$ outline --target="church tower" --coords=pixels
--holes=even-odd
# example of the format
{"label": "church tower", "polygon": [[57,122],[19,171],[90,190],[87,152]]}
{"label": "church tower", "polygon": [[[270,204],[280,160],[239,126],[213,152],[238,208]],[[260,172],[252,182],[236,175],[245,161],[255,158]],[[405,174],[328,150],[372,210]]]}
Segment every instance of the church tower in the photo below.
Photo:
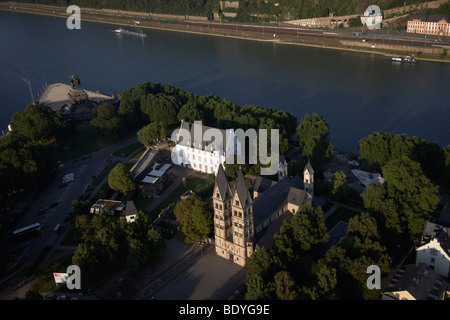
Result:
{"label": "church tower", "polygon": [[304,189],[313,197],[314,187],[314,171],[311,165],[309,159],[308,162],[306,166],[305,167],[303,174]]}
{"label": "church tower", "polygon": [[245,267],[246,260],[252,255],[254,249],[253,243],[254,235],[253,212],[252,204],[253,202],[242,171],[240,168],[237,177],[231,204],[232,212],[232,219],[233,239],[234,249],[232,253],[234,262]]}
{"label": "church tower", "polygon": [[230,186],[227,180],[223,166],[220,164],[216,175],[216,179],[213,196],[214,219],[215,245],[216,253],[222,257],[229,258],[227,241],[228,242],[232,240],[231,215],[231,205],[232,195]]}
{"label": "church tower", "polygon": [[278,182],[287,177],[288,175],[288,164],[284,156],[285,155],[282,155],[279,162],[278,175]]}

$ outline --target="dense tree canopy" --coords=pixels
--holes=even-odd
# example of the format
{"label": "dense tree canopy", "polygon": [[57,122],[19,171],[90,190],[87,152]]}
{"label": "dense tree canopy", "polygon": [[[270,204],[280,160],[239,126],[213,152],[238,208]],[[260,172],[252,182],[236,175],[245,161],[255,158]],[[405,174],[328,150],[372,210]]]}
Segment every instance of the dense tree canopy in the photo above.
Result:
{"label": "dense tree canopy", "polygon": [[23,136],[16,134],[9,134],[0,138],[0,203],[6,204],[7,197],[21,191],[29,191],[36,187],[40,187],[51,178],[51,170],[55,164],[46,150],[47,147],[40,144],[34,143],[29,139]]}
{"label": "dense tree canopy", "polygon": [[445,168],[444,149],[437,144],[417,137],[411,137],[405,134],[393,135],[389,133],[376,132],[364,138],[359,141],[359,147],[360,159],[366,162],[370,165],[376,168],[382,167],[391,161],[400,159],[405,156],[414,161],[419,162],[423,171],[429,178],[438,179],[442,178]]}
{"label": "dense tree canopy", "polygon": [[125,219],[120,219],[107,213],[103,212],[93,216],[89,215],[78,215],[75,219],[75,234],[79,243],[71,262],[75,264],[85,271],[84,274],[92,281],[103,272],[111,272],[116,268],[124,266],[124,261],[131,267],[140,272],[159,259],[159,255],[161,251],[165,246],[164,242],[161,236],[152,226],[151,220],[148,215],[141,211],[136,221],[132,223],[127,223]]}
{"label": "dense tree canopy", "polygon": [[122,163],[118,163],[111,171],[108,177],[108,184],[112,189],[121,193],[128,196],[132,194],[136,189],[136,185],[133,178],[134,178],[130,172]]}
{"label": "dense tree canopy", "polygon": [[137,134],[140,142],[147,147],[148,147],[153,143],[156,141],[165,139],[167,136],[167,134],[165,126],[161,123],[159,123],[153,122],[139,130]]}
{"label": "dense tree canopy", "polygon": [[438,188],[424,175],[419,163],[413,161],[406,156],[401,159],[392,161],[382,167],[383,176],[385,180],[384,184],[371,184],[362,195],[365,207],[371,212],[379,213],[383,221],[382,225],[389,231],[391,238],[399,229],[397,223],[400,222],[401,230],[402,235],[414,240],[422,231],[425,221],[430,219],[433,212],[436,208],[439,201],[439,195]]}
{"label": "dense tree canopy", "polygon": [[334,174],[331,181],[330,188],[330,195],[334,200],[339,201],[345,198],[349,195],[350,191],[350,189],[346,181],[346,175],[343,171],[339,171]]}
{"label": "dense tree canopy", "polygon": [[54,111],[49,107],[42,104],[31,104],[26,106],[25,110],[16,112],[12,117],[11,124],[13,134],[17,135],[21,135],[29,139],[33,142],[38,143],[45,142],[55,137],[55,135],[67,124],[61,118],[60,114]]}
{"label": "dense tree canopy", "polygon": [[180,232],[186,243],[194,243],[206,239],[212,230],[212,214],[199,196],[191,196],[179,201],[174,210],[174,213],[179,223],[178,230]]}
{"label": "dense tree canopy", "polygon": [[124,125],[122,120],[117,111],[117,108],[113,105],[109,103],[104,104],[99,106],[97,116],[91,120],[91,125],[94,127],[99,129],[105,138],[113,140],[118,138],[123,135],[124,131]]}
{"label": "dense tree canopy", "polygon": [[332,144],[329,141],[329,136],[330,130],[328,125],[324,118],[320,115],[313,113],[312,115],[306,114],[300,122],[300,124],[297,129],[297,136],[300,147],[303,151],[303,156],[309,158],[312,163],[319,166],[323,164],[332,157],[334,153]]}
{"label": "dense tree canopy", "polygon": [[248,260],[246,265],[248,282],[247,287],[246,299],[318,299],[333,296],[334,271],[329,269],[320,262],[318,251],[322,243],[328,240],[328,235],[325,225],[322,209],[302,206],[291,221],[286,220],[278,233],[274,235],[272,245],[268,248],[262,248],[256,251]]}

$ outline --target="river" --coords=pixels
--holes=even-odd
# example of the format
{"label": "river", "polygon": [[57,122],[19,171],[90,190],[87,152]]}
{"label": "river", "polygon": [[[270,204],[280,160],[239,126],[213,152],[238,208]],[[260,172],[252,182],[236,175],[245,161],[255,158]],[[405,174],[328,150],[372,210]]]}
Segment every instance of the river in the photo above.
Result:
{"label": "river", "polygon": [[345,51],[229,38],[160,30],[144,30],[149,35],[145,38],[114,34],[113,30],[118,26],[82,21],[82,30],[68,30],[63,18],[0,11],[0,128],[5,130],[13,113],[22,110],[32,99],[26,81],[30,81],[34,100],[43,92],[45,85],[55,82],[69,83],[70,76],[75,73],[80,77],[82,88],[110,94],[117,93],[143,82],[157,82],[170,84],[201,95],[213,94],[241,105],[258,105],[264,107],[273,107],[290,112],[300,120],[305,114],[316,112],[325,118],[331,129],[330,139],[335,148],[349,152],[357,152],[358,140],[375,131],[387,131],[393,133],[405,133],[436,142],[443,146],[450,145],[450,98],[449,90],[450,64],[421,61],[414,65],[392,63],[388,57]]}

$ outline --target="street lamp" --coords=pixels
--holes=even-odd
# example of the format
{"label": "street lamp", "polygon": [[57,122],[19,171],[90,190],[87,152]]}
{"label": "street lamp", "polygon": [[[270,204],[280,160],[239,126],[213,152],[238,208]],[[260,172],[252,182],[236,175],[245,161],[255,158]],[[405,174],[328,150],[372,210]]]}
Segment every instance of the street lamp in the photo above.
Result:
{"label": "street lamp", "polygon": [[29,87],[30,93],[32,100],[33,104],[35,104],[34,98],[31,86],[30,80],[27,80],[23,78],[23,80],[27,83]]}

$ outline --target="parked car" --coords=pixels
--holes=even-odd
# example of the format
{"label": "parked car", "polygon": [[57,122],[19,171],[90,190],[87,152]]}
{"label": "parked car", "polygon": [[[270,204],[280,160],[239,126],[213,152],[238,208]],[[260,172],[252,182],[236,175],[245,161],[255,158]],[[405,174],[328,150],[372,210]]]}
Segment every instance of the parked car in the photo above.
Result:
{"label": "parked car", "polygon": [[55,299],[58,300],[68,300],[67,296],[66,295],[62,295],[60,296],[59,296]]}
{"label": "parked car", "polygon": [[57,296],[53,294],[49,294],[45,296],[44,299],[45,300],[54,300],[58,297]]}

